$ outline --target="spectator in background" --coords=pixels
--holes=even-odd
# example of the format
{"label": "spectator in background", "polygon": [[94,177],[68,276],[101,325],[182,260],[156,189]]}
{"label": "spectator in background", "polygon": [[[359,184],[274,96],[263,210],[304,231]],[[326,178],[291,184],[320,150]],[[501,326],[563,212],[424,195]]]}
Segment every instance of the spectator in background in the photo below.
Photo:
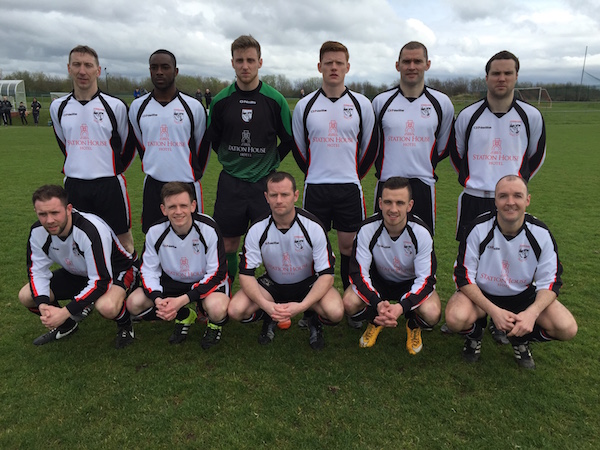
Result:
{"label": "spectator in background", "polygon": [[27,111],[26,107],[23,102],[20,102],[20,104],[18,110],[20,115],[21,123],[25,125],[27,125],[28,124],[26,116],[27,115]]}
{"label": "spectator in background", "polygon": [[31,105],[31,109],[34,121],[35,126],[37,126],[39,122],[39,116],[42,105],[38,102],[36,98],[34,97],[32,102]]}

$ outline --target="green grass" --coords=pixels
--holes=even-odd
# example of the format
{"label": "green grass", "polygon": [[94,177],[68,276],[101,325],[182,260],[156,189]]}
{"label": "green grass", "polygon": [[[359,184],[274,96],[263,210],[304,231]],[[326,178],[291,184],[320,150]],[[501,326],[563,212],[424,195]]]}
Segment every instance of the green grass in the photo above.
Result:
{"label": "green grass", "polygon": [[[574,341],[533,346],[538,369],[534,373],[517,369],[510,347],[497,347],[486,334],[480,364],[466,366],[460,358],[461,338],[442,336],[438,329],[424,335],[424,350],[414,358],[405,351],[405,328],[383,331],[375,347],[367,350],[358,348],[359,332],[344,325],[326,329],[327,348],[315,353],[308,346],[306,333],[294,326],[288,331],[277,331],[274,343],[265,349],[256,343],[260,325],[226,324],[221,344],[205,353],[198,344],[204,327],[193,326],[189,340],[181,347],[168,346],[172,324],[144,323],[136,326],[136,344],[118,352],[111,347],[115,326],[94,313],[72,338],[37,349],[30,341],[44,331],[39,321],[19,304],[16,292],[26,283],[25,248],[29,227],[35,218],[30,201],[31,192],[43,183],[61,183],[62,158],[50,127],[0,127],[0,172],[3,213],[0,217],[0,297],[2,329],[0,336],[0,448],[276,448],[596,448],[599,441],[600,349],[598,334],[600,310],[597,306],[600,206],[598,199],[600,156],[597,145],[600,104],[557,104],[545,111],[549,153],[544,166],[531,183],[532,203],[529,210],[546,222],[554,233],[565,270],[561,301],[574,313],[580,328]],[[438,289],[444,305],[454,289],[451,274],[457,246],[454,237],[456,203],[460,187],[447,159],[439,166],[436,248],[438,259]],[[136,247],[141,250],[143,242],[140,225],[142,174],[137,159],[126,174],[135,220]],[[212,214],[219,164],[213,157],[204,179],[205,211]],[[372,172],[364,180],[365,195],[370,206],[375,179]],[[302,179],[291,155],[281,166]]]}

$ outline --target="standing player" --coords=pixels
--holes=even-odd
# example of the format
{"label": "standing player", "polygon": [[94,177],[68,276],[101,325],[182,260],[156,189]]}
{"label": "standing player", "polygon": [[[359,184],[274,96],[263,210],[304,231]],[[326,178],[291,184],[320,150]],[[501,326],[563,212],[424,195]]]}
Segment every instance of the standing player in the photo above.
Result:
{"label": "standing player", "polygon": [[69,54],[68,72],[73,81],[73,92],[52,102],[50,108],[50,113],[59,147],[65,156],[63,171],[66,177],[64,183],[69,196],[69,200],[75,208],[97,214],[114,230],[122,244],[130,253],[134,252],[133,238],[131,232],[131,213],[125,178],[123,174],[135,155],[135,142],[128,119],[126,104],[121,100],[101,92],[98,87],[98,81],[101,71],[96,51],[87,46],[76,46]]}
{"label": "standing player", "polygon": [[414,203],[411,194],[411,186],[408,179],[401,177],[391,177],[382,185],[382,193],[379,199],[380,212],[366,220],[360,227],[354,242],[350,270],[351,287],[346,290],[343,300],[346,313],[355,321],[369,320],[370,322],[359,343],[361,347],[372,347],[383,327],[397,327],[400,315],[405,314],[407,335],[406,349],[413,356],[422,350],[421,327],[430,328],[439,321],[441,313],[441,303],[435,288],[436,260],[431,232],[420,219],[409,215]]}
{"label": "standing player", "polygon": [[446,307],[445,315],[449,328],[466,336],[462,355],[468,363],[478,361],[480,357],[481,342],[488,315],[493,318],[498,329],[507,332],[517,363],[523,368],[534,369],[535,365],[529,347],[529,342],[547,342],[554,339],[561,340],[570,340],[577,334],[577,325],[571,313],[556,299],[562,283],[561,278],[562,269],[554,239],[546,225],[525,211],[531,200],[526,181],[521,177],[509,175],[501,178],[496,185],[495,194],[496,211],[491,211],[478,217],[470,226],[461,239],[454,274],[458,290],[450,299]]}
{"label": "standing player", "polygon": [[[115,347],[121,349],[134,341],[134,332],[125,302],[127,293],[137,285],[137,270],[133,265],[133,256],[122,247],[112,230],[103,221],[93,214],[80,213],[68,203],[66,191],[61,186],[45,185],[35,191],[32,198],[38,220],[31,228],[27,251],[27,263],[29,282],[19,292],[19,301],[32,312],[40,316],[42,324],[50,330],[33,341],[34,345],[43,345],[65,337],[75,332],[85,308],[93,304],[102,316],[117,323],[118,329]],[[72,299],[65,307],[60,307],[58,300]],[[62,267],[51,272],[51,266],[56,263]]]}
{"label": "standing player", "polygon": [[399,86],[379,94],[372,102],[380,134],[379,149],[375,164],[378,181],[375,193],[375,211],[379,211],[379,200],[384,182],[393,175],[409,178],[414,202],[412,213],[420,218],[430,227],[431,231],[435,232],[435,185],[437,178],[435,171],[438,162],[448,156],[447,147],[451,133],[454,115],[454,108],[448,96],[425,85],[424,75],[431,65],[426,47],[420,42],[411,41],[403,46],[396,62],[396,69],[400,74]]}
{"label": "standing player", "polygon": [[38,126],[39,122],[39,116],[42,105],[34,96],[32,103],[31,104],[31,108],[35,126]]}
{"label": "standing player", "polygon": [[[309,345],[316,350],[322,349],[325,344],[322,332],[322,324],[335,325],[343,318],[343,306],[340,295],[333,286],[335,258],[325,230],[314,215],[294,206],[299,195],[294,178],[286,172],[276,172],[267,178],[265,196],[271,210],[271,214],[256,222],[249,229],[244,242],[242,259],[240,263],[240,289],[232,298],[229,308],[229,316],[245,323],[263,319],[263,326],[258,341],[263,345],[271,343],[274,338],[275,323],[282,321],[290,321],[293,316],[305,312],[309,314]],[[266,273],[256,280],[254,273],[263,263]]]}
{"label": "standing player", "polygon": [[128,301],[128,307],[131,313],[137,315],[146,320],[154,320],[158,318],[168,321],[175,319],[175,329],[168,341],[172,344],[179,344],[186,340],[190,326],[195,320],[198,314],[192,309],[185,306],[197,301],[199,311],[206,312],[208,319],[207,327],[201,342],[202,349],[207,349],[219,343],[222,331],[222,326],[227,320],[227,309],[229,302],[229,284],[227,278],[227,269],[222,239],[215,223],[209,216],[196,213],[196,203],[192,188],[189,184],[180,182],[169,182],[164,185],[161,191],[161,210],[166,217],[152,226],[147,233],[141,268],[142,286],[132,293]]}
{"label": "standing player", "polygon": [[[218,223],[224,238],[231,283],[237,271],[237,254],[241,237],[247,231],[248,223],[268,213],[269,209],[264,196],[266,177],[275,170],[293,145],[290,110],[286,99],[276,90],[259,80],[258,71],[262,65],[260,44],[251,36],[242,35],[231,44],[232,63],[236,76],[236,82],[224,89],[212,100],[209,117],[208,136],[223,168],[219,178],[213,219]],[[277,143],[278,136],[281,142],[278,148]]]}
{"label": "standing player", "polygon": [[178,72],[175,56],[167,50],[159,49],[152,54],[149,59],[150,74],[154,89],[149,93],[133,101],[129,111],[129,118],[135,133],[143,170],[146,175],[144,182],[142,221],[142,229],[144,233],[156,222],[164,217],[161,211],[161,189],[167,182],[178,181],[189,183],[193,188],[199,211],[203,211],[202,189],[200,181],[207,164],[210,150],[208,141],[204,139],[206,127],[206,114],[203,105],[192,97],[182,93],[177,88],[175,82]]}
{"label": "standing player", "polygon": [[[455,147],[450,149],[451,160],[459,176],[459,183],[465,188],[458,198],[457,240],[461,239],[469,223],[482,213],[494,210],[494,191],[497,181],[505,175],[519,175],[527,181],[539,170],[545,158],[546,146],[546,138],[544,121],[541,113],[534,107],[514,97],[514,89],[518,78],[519,60],[515,55],[507,51],[501,51],[490,58],[485,67],[486,72],[487,94],[485,98],[469,106],[460,112],[455,123]],[[494,327],[494,322],[490,320],[490,331],[498,344],[508,344],[506,336]]]}
{"label": "standing player", "polygon": [[365,96],[348,90],[344,84],[345,75],[350,69],[348,49],[339,42],[327,41],[321,47],[318,68],[323,78],[322,87],[301,99],[296,105],[293,115],[293,132],[296,145],[294,156],[301,169],[306,175],[303,202],[304,208],[317,216],[328,231],[332,226],[337,230],[338,242],[341,258],[341,277],[345,290],[349,285],[348,270],[353,240],[356,231],[366,215],[364,200],[360,180],[366,175],[376,156],[378,136],[372,105]]}

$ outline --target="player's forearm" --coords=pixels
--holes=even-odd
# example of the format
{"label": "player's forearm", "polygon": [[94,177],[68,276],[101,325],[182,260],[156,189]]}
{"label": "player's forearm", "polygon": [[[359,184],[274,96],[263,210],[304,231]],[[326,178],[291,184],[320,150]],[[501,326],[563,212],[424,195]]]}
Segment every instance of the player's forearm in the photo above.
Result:
{"label": "player's forearm", "polygon": [[302,307],[306,310],[322,299],[333,285],[334,281],[334,277],[328,274],[319,276],[306,296],[301,303]]}
{"label": "player's forearm", "polygon": [[257,304],[260,308],[264,310],[268,306],[270,302],[263,296],[259,286],[258,282],[254,276],[246,275],[240,273],[239,278],[240,287],[250,300]]}
{"label": "player's forearm", "polygon": [[553,302],[555,301],[557,297],[556,293],[551,290],[544,289],[537,291],[536,296],[534,303],[529,306],[527,310],[534,314],[536,318]]}
{"label": "player's forearm", "polygon": [[490,301],[483,293],[479,287],[475,284],[467,284],[461,287],[460,286],[460,291],[464,294],[476,305],[485,311],[490,317],[499,308]]}

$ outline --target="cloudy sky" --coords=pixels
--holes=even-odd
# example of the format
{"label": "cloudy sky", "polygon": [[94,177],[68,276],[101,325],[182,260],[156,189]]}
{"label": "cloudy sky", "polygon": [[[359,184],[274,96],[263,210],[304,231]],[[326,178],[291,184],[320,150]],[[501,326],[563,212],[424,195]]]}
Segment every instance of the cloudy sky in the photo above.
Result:
{"label": "cloudy sky", "polygon": [[394,66],[400,46],[411,40],[419,40],[428,47],[432,64],[428,76],[442,79],[463,76],[471,78],[484,76],[484,63],[498,50],[509,49],[521,59],[520,80],[580,83],[586,45],[588,50],[584,83],[600,85],[600,2],[595,0],[427,0],[414,2],[389,0],[312,0],[290,1],[266,0],[162,0],[98,0],[87,2],[67,0],[37,1],[24,0],[20,2],[1,0],[0,21],[0,67],[5,75],[18,70],[40,71],[53,75],[65,75],[68,51],[79,43],[89,45],[98,51],[101,65],[111,74],[143,79],[148,76],[148,55],[158,48],[166,48],[177,55],[180,74],[210,76],[226,80],[233,79],[229,50],[232,40],[242,34],[251,34],[261,42],[263,57],[262,74],[286,75],[291,81],[319,76],[316,68],[319,47],[325,40],[339,40],[349,48],[351,67],[349,81],[368,80],[375,84],[392,83],[398,79]]}

